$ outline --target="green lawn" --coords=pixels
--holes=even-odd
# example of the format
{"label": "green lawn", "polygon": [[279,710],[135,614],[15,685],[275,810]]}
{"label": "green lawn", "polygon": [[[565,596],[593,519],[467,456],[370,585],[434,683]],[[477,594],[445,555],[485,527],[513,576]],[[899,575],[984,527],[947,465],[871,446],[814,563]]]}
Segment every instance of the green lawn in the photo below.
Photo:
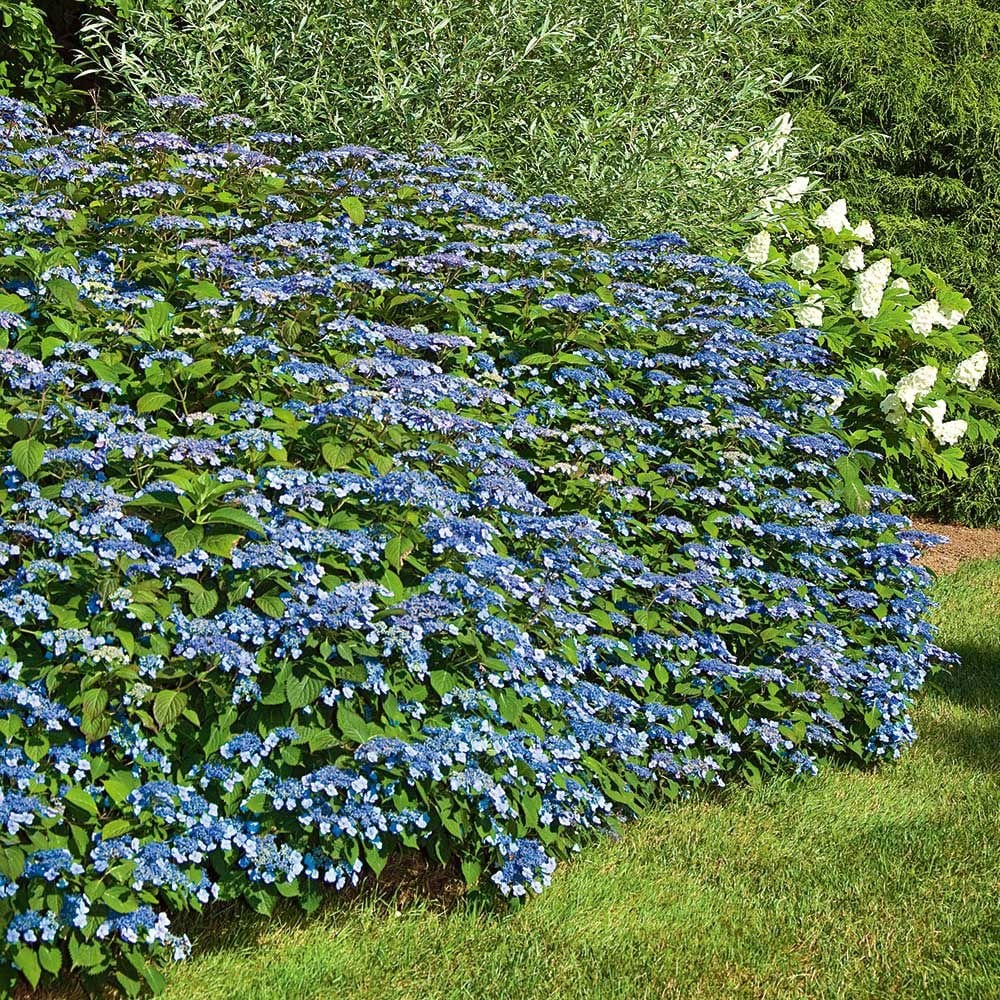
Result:
{"label": "green lawn", "polygon": [[167,1000],[289,1000],[404,998],[706,998],[890,997],[974,1000],[1000,997],[1000,562],[971,564],[937,585],[942,643],[964,655],[964,666],[940,691],[923,697],[918,713],[921,741],[900,761],[872,773],[829,771],[814,781],[773,783],[763,791],[736,790],[717,800],[667,808],[632,826],[620,842],[599,844],[559,870],[551,890],[513,914],[478,913],[468,904],[444,913],[438,903],[352,902],[307,920],[220,922],[200,934],[195,959],[171,973]]}

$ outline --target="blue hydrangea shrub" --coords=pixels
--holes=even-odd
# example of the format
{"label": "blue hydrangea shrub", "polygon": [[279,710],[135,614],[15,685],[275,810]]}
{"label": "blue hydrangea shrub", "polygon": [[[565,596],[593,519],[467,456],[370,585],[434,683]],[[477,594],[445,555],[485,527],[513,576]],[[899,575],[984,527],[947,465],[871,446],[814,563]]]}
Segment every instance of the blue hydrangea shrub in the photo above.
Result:
{"label": "blue hydrangea shrub", "polygon": [[[775,772],[814,773],[823,760],[892,758],[915,738],[907,708],[929,672],[946,659],[925,622],[927,572],[910,564],[918,539],[887,489],[848,497],[834,409],[845,383],[824,373],[815,332],[771,322],[788,286],[759,284],[738,267],[689,252],[675,235],[618,242],[556,195],[517,200],[474,161],[426,149],[412,161],[363,146],[303,151],[294,136],[259,132],[245,118],[212,118],[217,141],[197,143],[170,132],[111,133],[84,125],[53,135],[32,107],[0,98],[0,732],[0,906],[8,974],[114,976],[127,993],[163,985],[153,959],[187,954],[176,914],[239,897],[265,912],[282,896],[315,907],[324,889],[351,886],[401,848],[417,848],[514,898],[543,890],[558,860],[655,801]],[[198,113],[196,98],[182,98],[177,115]]]}

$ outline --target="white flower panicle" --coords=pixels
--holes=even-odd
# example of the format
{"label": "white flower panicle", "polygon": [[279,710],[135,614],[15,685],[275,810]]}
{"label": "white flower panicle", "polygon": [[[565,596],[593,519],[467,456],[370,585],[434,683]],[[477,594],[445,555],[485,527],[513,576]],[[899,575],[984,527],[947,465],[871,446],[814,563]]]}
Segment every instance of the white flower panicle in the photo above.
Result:
{"label": "white flower panicle", "polygon": [[789,263],[792,268],[803,274],[808,275],[815,273],[820,264],[820,249],[818,245],[811,244],[792,254],[789,259]]}
{"label": "white flower panicle", "polygon": [[775,206],[786,204],[798,204],[808,189],[812,179],[804,174],[794,178],[787,184],[763,197],[757,205],[771,215]]}
{"label": "white flower panicle", "polygon": [[815,219],[815,225],[819,228],[829,228],[838,234],[850,227],[847,217],[847,204],[845,199],[839,199],[833,203]]}
{"label": "white flower panicle", "polygon": [[910,290],[910,286],[907,280],[901,276],[892,281],[890,287],[897,290],[908,291]]}
{"label": "white flower panicle", "polygon": [[766,230],[762,230],[750,239],[744,248],[744,254],[749,261],[753,264],[760,265],[766,263],[769,257],[771,242],[771,236],[770,232]]}
{"label": "white flower panicle", "polygon": [[793,307],[792,311],[798,323],[804,327],[820,328],[823,320],[825,306],[821,296],[814,294],[809,296],[802,302]]}
{"label": "white flower panicle", "polygon": [[841,260],[841,267],[846,270],[855,271],[861,271],[865,266],[865,260],[863,248],[859,246],[853,246],[846,251]]}
{"label": "white flower panicle", "polygon": [[913,308],[910,313],[910,326],[915,334],[926,337],[932,331],[936,318],[939,313],[939,305],[936,299],[932,299]]}
{"label": "white flower panicle", "polygon": [[946,410],[946,400],[937,400],[934,404],[921,408],[924,415],[924,420],[929,424],[932,434],[939,443],[947,446],[957,443],[967,431],[968,425],[966,421],[959,419],[945,422],[944,417]]}
{"label": "white flower panicle", "polygon": [[937,299],[931,298],[926,302],[913,308],[910,314],[910,326],[917,335],[928,336],[935,325],[939,325],[945,329],[950,329],[959,324],[965,315],[957,310],[951,310],[947,313],[943,312]]}
{"label": "white flower panicle", "polygon": [[886,287],[891,271],[891,262],[889,258],[882,258],[869,266],[856,277],[856,291],[850,307],[865,318],[873,318],[878,315]]}
{"label": "white flower panicle", "polygon": [[939,443],[946,446],[955,444],[966,434],[968,427],[968,422],[962,419],[958,419],[939,424],[932,427],[932,432]]}
{"label": "white flower panicle", "polygon": [[771,125],[772,137],[761,142],[760,149],[760,160],[757,167],[757,175],[763,175],[767,173],[780,163],[789,137],[792,131],[793,125],[792,118],[788,113],[784,113],[774,120]]}
{"label": "white flower panicle", "polygon": [[916,401],[926,396],[932,391],[937,380],[938,368],[933,365],[925,365],[900,379],[897,383],[895,393],[899,401],[907,412],[911,411]]}
{"label": "white flower panicle", "polygon": [[875,235],[871,222],[866,219],[861,222],[853,231],[855,238],[867,245],[873,245],[875,241]]}
{"label": "white flower panicle", "polygon": [[943,422],[946,409],[946,400],[940,399],[928,406],[921,407],[921,410],[924,415],[924,420],[931,426],[939,425]]}
{"label": "white flower panicle", "polygon": [[977,389],[985,373],[989,358],[986,351],[982,350],[965,359],[956,366],[953,376],[955,382],[970,390]]}

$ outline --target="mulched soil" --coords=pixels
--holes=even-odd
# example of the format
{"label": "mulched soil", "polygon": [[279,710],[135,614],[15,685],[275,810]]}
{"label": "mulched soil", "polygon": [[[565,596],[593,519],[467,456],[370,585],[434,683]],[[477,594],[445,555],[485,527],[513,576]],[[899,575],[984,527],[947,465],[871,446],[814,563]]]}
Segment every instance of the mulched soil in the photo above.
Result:
{"label": "mulched soil", "polygon": [[930,547],[921,554],[917,561],[938,575],[954,572],[963,562],[992,558],[1000,555],[1000,528],[971,528],[959,525],[940,524],[914,517],[912,525],[919,530],[947,536],[949,541],[943,544]]}

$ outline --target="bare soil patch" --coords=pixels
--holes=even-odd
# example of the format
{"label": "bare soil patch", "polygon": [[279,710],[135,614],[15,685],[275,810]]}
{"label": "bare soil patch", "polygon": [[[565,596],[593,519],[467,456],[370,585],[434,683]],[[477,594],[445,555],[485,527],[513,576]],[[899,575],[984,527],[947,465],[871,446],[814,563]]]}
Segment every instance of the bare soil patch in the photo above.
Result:
{"label": "bare soil patch", "polygon": [[1000,528],[971,528],[960,525],[942,524],[914,517],[913,525],[916,529],[947,536],[949,541],[943,544],[929,547],[918,557],[918,562],[939,575],[954,572],[963,562],[1000,557]]}

